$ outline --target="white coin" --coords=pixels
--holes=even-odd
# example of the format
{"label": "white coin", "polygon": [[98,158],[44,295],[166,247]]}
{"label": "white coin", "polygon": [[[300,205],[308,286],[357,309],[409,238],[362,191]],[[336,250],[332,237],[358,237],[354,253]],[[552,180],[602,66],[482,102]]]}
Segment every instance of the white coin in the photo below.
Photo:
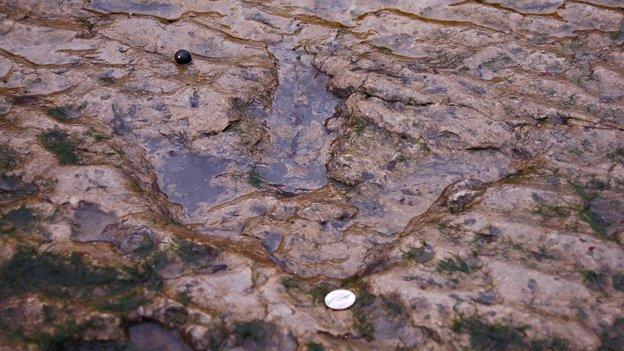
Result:
{"label": "white coin", "polygon": [[335,310],[339,310],[346,309],[350,307],[355,303],[356,297],[354,293],[348,290],[339,289],[330,292],[326,296],[324,300],[326,306],[330,308]]}

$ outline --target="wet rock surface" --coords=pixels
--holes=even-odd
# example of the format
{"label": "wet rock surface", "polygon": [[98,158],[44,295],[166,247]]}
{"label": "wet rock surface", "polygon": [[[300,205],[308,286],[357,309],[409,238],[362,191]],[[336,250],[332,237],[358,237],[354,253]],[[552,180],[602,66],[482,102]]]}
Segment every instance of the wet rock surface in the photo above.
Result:
{"label": "wet rock surface", "polygon": [[[0,350],[103,349],[228,350],[622,350],[624,343],[624,6],[618,0],[358,1],[9,1],[0,2]],[[346,311],[330,311],[322,303],[326,293],[343,287],[357,294],[356,304]],[[173,56],[181,48],[191,52],[192,63],[179,66]]]}

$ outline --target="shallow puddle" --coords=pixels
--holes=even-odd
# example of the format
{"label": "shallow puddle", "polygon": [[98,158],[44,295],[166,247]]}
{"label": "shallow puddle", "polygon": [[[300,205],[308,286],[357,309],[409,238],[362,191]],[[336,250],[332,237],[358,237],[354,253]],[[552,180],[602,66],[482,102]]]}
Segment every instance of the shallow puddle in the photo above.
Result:
{"label": "shallow puddle", "polygon": [[312,56],[301,51],[293,50],[292,44],[284,42],[268,47],[278,61],[279,75],[279,85],[269,108],[264,109],[253,103],[245,112],[265,129],[269,135],[269,139],[262,150],[260,162],[253,166],[243,154],[236,161],[215,156],[193,154],[182,146],[175,147],[176,151],[163,152],[163,142],[150,142],[150,153],[161,155],[164,161],[162,167],[158,167],[159,186],[172,202],[183,205],[189,218],[195,217],[194,213],[203,207],[210,208],[249,191],[249,187],[245,187],[249,177],[241,176],[239,180],[217,181],[218,177],[233,170],[244,175],[252,171],[258,179],[254,181],[274,186],[285,192],[298,193],[323,187],[328,181],[325,164],[329,145],[335,136],[329,133],[323,123],[333,115],[340,100],[327,90],[328,77],[320,73],[311,64]]}
{"label": "shallow puddle", "polygon": [[256,111],[266,123],[272,145],[262,154],[262,161],[256,169],[264,181],[280,186],[284,191],[295,192],[320,188],[327,183],[324,151],[334,138],[324,128],[325,120],[332,117],[340,100],[327,90],[328,77],[316,70],[311,64],[312,56],[293,49],[291,44],[284,42],[268,47],[278,61],[279,77],[279,86],[275,94],[270,111],[264,113]]}
{"label": "shallow puddle", "polygon": [[159,180],[159,184],[161,188],[168,196],[171,201],[177,203],[182,204],[187,210],[190,215],[198,209],[201,203],[213,204],[225,191],[224,187],[213,184],[213,179],[226,170],[228,161],[212,156],[204,156],[187,153],[180,153],[170,157],[166,160]]}

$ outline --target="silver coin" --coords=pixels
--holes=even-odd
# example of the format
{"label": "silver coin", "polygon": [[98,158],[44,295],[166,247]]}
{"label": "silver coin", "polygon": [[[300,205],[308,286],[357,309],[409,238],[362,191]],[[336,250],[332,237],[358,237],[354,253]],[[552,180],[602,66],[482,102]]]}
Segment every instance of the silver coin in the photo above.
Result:
{"label": "silver coin", "polygon": [[337,310],[341,310],[346,309],[350,307],[355,303],[356,297],[354,293],[348,290],[339,289],[330,292],[326,296],[324,300],[326,306],[332,309]]}

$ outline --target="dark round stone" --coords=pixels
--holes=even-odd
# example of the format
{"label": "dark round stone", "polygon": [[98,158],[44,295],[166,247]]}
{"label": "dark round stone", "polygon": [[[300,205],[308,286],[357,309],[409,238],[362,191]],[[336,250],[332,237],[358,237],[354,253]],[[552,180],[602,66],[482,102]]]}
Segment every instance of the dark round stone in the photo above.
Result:
{"label": "dark round stone", "polygon": [[192,59],[190,52],[186,50],[180,50],[175,53],[175,59],[176,63],[181,64],[187,64],[191,63]]}

